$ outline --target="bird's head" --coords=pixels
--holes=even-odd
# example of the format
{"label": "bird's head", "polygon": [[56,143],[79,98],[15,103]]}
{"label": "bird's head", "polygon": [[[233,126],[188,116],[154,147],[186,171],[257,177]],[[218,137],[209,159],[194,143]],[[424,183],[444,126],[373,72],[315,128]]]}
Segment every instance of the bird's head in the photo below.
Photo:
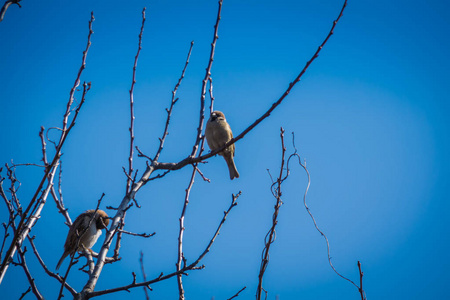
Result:
{"label": "bird's head", "polygon": [[106,229],[109,224],[109,220],[110,222],[108,215],[102,210],[98,210],[97,212],[97,216],[96,225],[97,229]]}
{"label": "bird's head", "polygon": [[214,111],[211,113],[210,120],[212,121],[216,121],[214,120],[220,119],[225,120],[225,118],[224,114],[220,111]]}

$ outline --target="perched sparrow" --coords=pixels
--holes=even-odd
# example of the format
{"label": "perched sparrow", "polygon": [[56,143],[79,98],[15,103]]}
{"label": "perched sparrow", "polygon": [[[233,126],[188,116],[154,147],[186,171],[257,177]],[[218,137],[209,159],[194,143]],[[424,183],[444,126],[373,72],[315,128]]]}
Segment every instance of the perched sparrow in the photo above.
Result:
{"label": "perched sparrow", "polygon": [[102,210],[97,210],[96,214],[94,215],[95,210],[87,210],[87,211],[79,215],[75,220],[69,230],[64,246],[64,252],[55,269],[58,270],[64,259],[69,255],[73,254],[77,251],[82,251],[84,248],[89,249],[94,245],[101,234],[101,230],[106,228],[109,223],[108,215]]}
{"label": "perched sparrow", "polygon": [[[205,132],[206,138],[208,145],[212,151],[221,147],[233,138],[233,135],[230,127],[225,118],[224,114],[219,111],[213,111],[207,123]],[[233,159],[235,151],[235,144],[232,144],[219,153],[219,155],[223,156],[226,162],[228,167],[231,180],[240,176],[237,170]]]}

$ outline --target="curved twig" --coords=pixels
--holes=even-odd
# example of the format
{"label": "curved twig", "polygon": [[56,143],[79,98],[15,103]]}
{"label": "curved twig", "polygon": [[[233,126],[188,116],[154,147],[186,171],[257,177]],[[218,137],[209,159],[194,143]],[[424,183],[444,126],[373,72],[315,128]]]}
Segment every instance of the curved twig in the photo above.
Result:
{"label": "curved twig", "polygon": [[7,10],[11,4],[17,4],[21,9],[20,1],[22,0],[9,0],[5,2],[0,12],[0,23],[3,20]]}

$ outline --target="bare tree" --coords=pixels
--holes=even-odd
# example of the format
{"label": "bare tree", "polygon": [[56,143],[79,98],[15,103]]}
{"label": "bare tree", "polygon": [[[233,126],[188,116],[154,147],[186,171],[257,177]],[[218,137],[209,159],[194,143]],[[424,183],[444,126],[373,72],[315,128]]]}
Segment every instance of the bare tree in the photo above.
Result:
{"label": "bare tree", "polygon": [[[200,96],[200,110],[198,116],[198,125],[191,152],[185,155],[183,159],[177,162],[159,161],[168,134],[172,113],[178,100],[176,96],[188,66],[194,43],[191,43],[181,74],[172,92],[172,97],[169,105],[163,133],[159,139],[159,146],[153,156],[146,154],[134,144],[135,135],[134,94],[139,56],[141,52],[145,21],[145,7],[142,11],[142,21],[138,38],[138,48],[134,61],[131,85],[129,92],[130,113],[128,169],[122,168],[126,178],[125,196],[116,207],[107,207],[115,211],[99,253],[84,251],[77,257],[72,254],[69,267],[63,277],[49,270],[34,243],[35,236],[29,236],[30,231],[39,219],[49,194],[53,198],[57,208],[64,217],[68,226],[72,226],[72,219],[65,206],[61,187],[61,158],[63,146],[75,124],[91,86],[90,82],[81,83],[81,77],[85,68],[87,54],[90,48],[93,31],[94,14],[91,13],[87,43],[82,56],[82,61],[70,93],[62,121],[62,126],[49,128],[46,133],[43,126],[39,133],[41,140],[43,165],[27,164],[42,167],[44,171],[41,181],[32,198],[24,208],[18,198],[17,190],[21,186],[15,174],[16,164],[5,164],[6,178],[0,178],[0,196],[4,201],[10,217],[3,226],[5,234],[1,244],[0,254],[1,258],[0,279],[1,283],[11,264],[22,266],[31,288],[24,292],[22,297],[31,291],[38,299],[44,299],[26,263],[27,247],[23,245],[27,238],[36,258],[48,276],[56,279],[60,283],[59,300],[67,290],[75,299],[88,299],[121,291],[126,291],[143,286],[148,300],[149,285],[171,278],[177,278],[179,299],[185,299],[183,277],[192,271],[203,269],[202,260],[210,251],[224,224],[241,195],[241,191],[231,195],[231,202],[218,223],[217,228],[204,249],[193,262],[187,263],[183,250],[183,244],[185,225],[184,221],[191,191],[198,173],[204,181],[210,181],[200,170],[199,165],[243,138],[271,114],[286,98],[319,54],[331,36],[347,5],[346,0],[326,37],[303,68],[277,100],[261,116],[250,122],[248,127],[220,148],[205,154],[204,144],[205,140],[204,129],[207,98],[209,92],[210,113],[213,109],[214,98],[211,73],[218,36],[223,0],[219,0],[217,13],[207,67],[202,82]],[[138,192],[148,183],[164,178],[169,173],[183,168],[192,168],[185,193],[184,201],[179,223],[176,270],[168,274],[161,274],[157,277],[148,280],[145,272],[142,252],[140,259],[143,281],[138,282],[134,271],[130,283],[102,290],[94,290],[106,263],[116,263],[121,260],[119,255],[123,234],[149,238],[155,234],[135,233],[124,230],[127,211],[133,206],[140,207],[135,198]],[[286,167],[284,137],[283,128],[281,132],[282,150],[282,157],[279,177],[272,183],[272,192],[276,200],[272,226],[266,237],[262,258],[257,291],[257,299],[261,299],[263,288],[263,277],[269,261],[270,245],[275,241],[275,230],[281,205],[281,184],[289,175],[289,160],[297,155],[297,150],[288,158]],[[86,258],[87,263],[79,269],[88,273],[88,279],[80,291],[75,290],[68,282],[68,273],[81,257]],[[133,165],[136,149],[138,157],[146,158],[146,168],[139,176]],[[363,275],[359,261],[360,286],[341,275],[334,269],[329,256],[330,265],[336,273],[357,287],[362,299],[366,299],[361,284]],[[48,138],[48,130],[60,132],[59,140],[56,142]],[[81,84],[82,89],[79,103],[75,105],[74,96]],[[49,160],[48,141],[54,145],[54,156]],[[247,287],[245,286],[228,299],[236,298]],[[9,181],[8,196],[3,187],[5,180]],[[112,257],[106,256],[115,241]],[[14,262],[13,257],[17,251],[19,258],[19,263]],[[308,174],[308,188],[309,186],[309,173],[300,160],[300,164]],[[55,175],[59,173],[59,180],[55,188]],[[96,205],[99,210],[104,193]],[[19,1],[7,1],[8,6]],[[7,8],[3,7],[2,18]]]}

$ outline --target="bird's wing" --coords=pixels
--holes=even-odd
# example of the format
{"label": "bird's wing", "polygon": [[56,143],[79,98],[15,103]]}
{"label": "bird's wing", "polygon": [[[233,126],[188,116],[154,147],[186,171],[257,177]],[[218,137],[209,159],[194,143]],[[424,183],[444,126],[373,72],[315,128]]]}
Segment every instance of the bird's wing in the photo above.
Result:
{"label": "bird's wing", "polygon": [[[88,211],[79,215],[76,219],[72,225],[70,229],[66,240],[65,247],[66,250],[71,249],[75,249],[77,241],[79,236],[85,232],[87,228],[92,217],[93,213],[92,211]],[[95,221],[94,219],[93,222]]]}

